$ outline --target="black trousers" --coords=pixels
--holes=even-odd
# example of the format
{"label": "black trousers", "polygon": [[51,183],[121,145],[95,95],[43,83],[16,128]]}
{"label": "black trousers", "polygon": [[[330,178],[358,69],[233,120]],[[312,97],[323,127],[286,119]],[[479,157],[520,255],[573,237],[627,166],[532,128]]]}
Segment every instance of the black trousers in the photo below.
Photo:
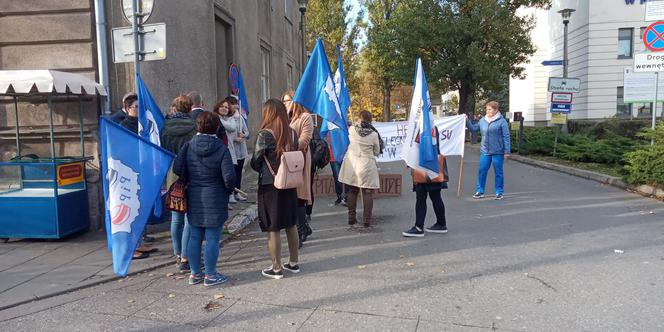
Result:
{"label": "black trousers", "polygon": [[415,185],[416,199],[416,226],[421,229],[423,229],[427,210],[427,205],[426,200],[428,195],[432,203],[437,222],[438,225],[446,226],[445,208],[441,194],[441,189],[431,190],[427,190],[426,186],[422,185]]}

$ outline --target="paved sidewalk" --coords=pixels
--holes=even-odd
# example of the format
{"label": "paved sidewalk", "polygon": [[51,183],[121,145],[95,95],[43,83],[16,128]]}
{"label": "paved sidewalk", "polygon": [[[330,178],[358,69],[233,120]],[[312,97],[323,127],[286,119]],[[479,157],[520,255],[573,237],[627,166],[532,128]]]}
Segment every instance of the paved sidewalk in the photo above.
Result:
{"label": "paved sidewalk", "polygon": [[[13,239],[6,243],[0,243],[0,310],[31,301],[64,293],[112,280],[118,278],[113,272],[112,257],[107,248],[105,231],[93,231],[58,240]],[[170,234],[170,222],[159,225],[148,226],[148,234],[157,239],[152,245],[159,250],[146,259],[134,260],[129,270],[130,275],[176,263],[173,255]],[[222,242],[226,242],[250,223],[256,216],[255,193],[255,187],[247,186],[251,196],[247,202],[234,204],[226,226],[229,234],[223,234]],[[246,183],[255,183],[255,173],[247,176]]]}

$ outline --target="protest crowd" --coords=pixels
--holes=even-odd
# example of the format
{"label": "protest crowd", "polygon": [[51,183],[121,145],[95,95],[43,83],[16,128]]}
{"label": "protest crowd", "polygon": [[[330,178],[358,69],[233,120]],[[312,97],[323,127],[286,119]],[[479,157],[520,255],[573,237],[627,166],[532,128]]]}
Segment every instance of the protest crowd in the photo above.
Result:
{"label": "protest crowd", "polygon": [[[502,161],[510,154],[510,139],[506,120],[500,115],[498,102],[486,103],[486,116],[476,123],[466,119],[465,115],[433,119],[424,70],[418,58],[412,105],[408,121],[386,123],[374,122],[371,113],[366,110],[353,110],[358,118],[348,119],[350,100],[340,59],[334,80],[336,91],[326,90],[326,84],[332,77],[322,43],[318,40],[297,91],[285,91],[280,98],[265,100],[260,111],[262,120],[257,132],[250,132],[248,124],[248,104],[241,86],[239,96],[231,95],[216,102],[208,109],[200,93],[195,91],[174,97],[164,117],[138,75],[137,93],[126,94],[122,102],[123,108],[102,120],[102,157],[106,174],[118,173],[117,180],[105,179],[104,190],[108,204],[106,214],[115,272],[125,276],[131,260],[147,258],[154,250],[149,244],[150,238],[143,234],[147,219],[164,213],[170,216],[172,245],[178,273],[189,273],[188,284],[214,286],[228,281],[228,277],[217,270],[222,230],[234,203],[248,199],[241,186],[245,163],[258,174],[257,199],[259,227],[266,235],[271,265],[260,273],[267,278],[282,279],[286,273],[300,273],[299,250],[313,231],[311,225],[314,206],[313,183],[317,171],[330,165],[335,185],[335,206],[346,207],[349,226],[373,227],[373,200],[380,186],[378,162],[403,160],[411,172],[415,196],[414,225],[401,234],[406,237],[422,237],[426,233],[448,233],[442,190],[448,188],[449,177],[446,157],[464,154],[465,129],[481,133],[480,164],[475,199],[485,198],[485,184],[489,168],[493,165],[495,177],[495,200],[502,200],[504,192]],[[129,232],[118,231],[123,206],[128,205],[123,194],[131,173],[116,164],[131,164],[120,155],[114,135],[135,135],[139,151],[152,151],[141,155],[140,174],[145,177],[153,175],[156,194],[162,187],[168,190],[163,194],[141,197],[140,203],[151,207],[132,217],[143,222],[133,224]],[[167,161],[162,169],[143,172],[143,165],[150,164],[153,153],[155,160]],[[435,221],[431,226],[425,227],[427,196],[432,203]],[[286,234],[289,257],[287,263],[281,260],[281,230]],[[360,195],[363,207],[361,218],[356,214]],[[318,129],[314,126],[314,117],[323,118]],[[248,147],[248,139],[255,135],[255,144]],[[141,189],[150,185],[142,182]]]}

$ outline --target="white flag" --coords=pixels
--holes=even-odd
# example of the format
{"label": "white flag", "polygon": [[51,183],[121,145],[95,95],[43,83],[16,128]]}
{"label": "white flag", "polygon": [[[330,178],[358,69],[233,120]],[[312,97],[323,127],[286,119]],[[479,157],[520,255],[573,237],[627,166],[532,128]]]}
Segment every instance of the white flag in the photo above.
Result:
{"label": "white flag", "polygon": [[439,136],[440,154],[447,156],[459,155],[464,156],[465,138],[465,134],[466,114],[444,117],[434,120],[436,126],[439,132]]}

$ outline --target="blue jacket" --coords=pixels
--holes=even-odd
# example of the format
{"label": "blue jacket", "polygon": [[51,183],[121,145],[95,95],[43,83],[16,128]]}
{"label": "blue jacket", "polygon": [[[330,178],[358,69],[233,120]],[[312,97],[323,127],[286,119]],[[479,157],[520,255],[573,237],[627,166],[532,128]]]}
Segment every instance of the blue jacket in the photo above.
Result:
{"label": "blue jacket", "polygon": [[216,136],[204,135],[196,135],[182,147],[174,162],[173,170],[176,175],[184,177],[187,184],[187,216],[190,224],[197,227],[221,227],[228,218],[228,199],[235,186],[235,171],[229,151]]}
{"label": "blue jacket", "polygon": [[495,154],[510,154],[511,150],[510,131],[506,120],[501,115],[489,124],[485,117],[478,122],[474,124],[467,118],[466,126],[469,130],[475,132],[480,131],[481,135],[480,153],[492,155]]}

